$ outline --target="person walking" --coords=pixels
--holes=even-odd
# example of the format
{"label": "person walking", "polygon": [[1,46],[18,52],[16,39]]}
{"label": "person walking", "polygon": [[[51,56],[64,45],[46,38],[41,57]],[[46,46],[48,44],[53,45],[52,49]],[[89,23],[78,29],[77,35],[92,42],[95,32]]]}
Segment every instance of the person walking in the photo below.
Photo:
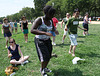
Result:
{"label": "person walking", "polygon": [[53,19],[56,10],[51,6],[45,6],[43,10],[45,15],[42,17],[37,18],[34,22],[31,29],[31,33],[36,35],[35,38],[35,40],[34,40],[38,56],[41,63],[41,66],[40,71],[42,75],[43,76],[47,76],[47,72],[51,72],[51,70],[47,68],[47,66],[50,60],[52,52],[52,43],[50,37],[51,36],[53,35],[50,33],[51,30],[55,32],[57,34],[59,34],[57,30],[55,28],[53,24],[52,17]]}
{"label": "person walking", "polygon": [[17,30],[18,26],[16,21],[15,19],[14,26],[16,35],[17,34]]}
{"label": "person walking", "polygon": [[6,40],[6,49],[8,46],[8,42],[10,39],[12,35],[10,31],[11,27],[9,23],[8,22],[7,18],[5,18],[3,19],[2,30],[2,35],[3,33]]}
{"label": "person walking", "polygon": [[68,29],[69,36],[71,43],[69,51],[69,54],[71,54],[71,50],[73,49],[72,57],[73,56],[75,56],[75,52],[77,44],[77,36],[78,38],[77,32],[77,28],[80,28],[82,30],[86,30],[88,29],[84,29],[78,26],[79,24],[79,19],[78,18],[80,13],[79,9],[75,9],[73,15],[73,17],[69,19],[65,27],[65,31],[67,31]]}

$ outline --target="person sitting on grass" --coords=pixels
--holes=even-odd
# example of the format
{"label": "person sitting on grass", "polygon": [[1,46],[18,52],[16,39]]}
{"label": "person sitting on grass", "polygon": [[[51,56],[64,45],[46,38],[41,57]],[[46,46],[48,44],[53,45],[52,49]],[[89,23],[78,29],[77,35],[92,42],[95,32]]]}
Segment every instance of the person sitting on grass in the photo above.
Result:
{"label": "person sitting on grass", "polygon": [[[65,31],[69,30],[68,31],[71,43],[69,51],[69,54],[71,54],[71,51],[73,48],[73,52],[72,56],[75,56],[75,51],[77,44],[77,36],[78,38],[77,32],[77,28],[80,28],[82,30],[86,30],[88,29],[83,29],[77,25],[79,25],[79,19],[76,19],[79,17],[80,11],[77,9],[75,9],[73,15],[73,17],[69,19],[65,27]],[[68,29],[67,30],[67,28],[68,28]]]}
{"label": "person sitting on grass", "polygon": [[[22,52],[21,51],[20,46],[17,44],[16,43],[14,39],[10,39],[9,43],[10,45],[8,48],[8,57],[11,57],[10,63],[14,65],[18,64],[22,64],[22,65],[29,62],[28,61],[27,59],[30,57],[28,56],[23,56]],[[20,51],[21,57],[19,54]]]}

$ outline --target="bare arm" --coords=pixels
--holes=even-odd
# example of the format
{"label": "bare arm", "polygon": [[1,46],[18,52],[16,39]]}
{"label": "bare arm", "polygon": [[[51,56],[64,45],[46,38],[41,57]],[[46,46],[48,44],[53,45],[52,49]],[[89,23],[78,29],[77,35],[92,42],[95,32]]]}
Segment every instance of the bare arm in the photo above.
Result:
{"label": "bare arm", "polygon": [[1,30],[3,35],[3,24],[2,26],[2,29]]}
{"label": "bare arm", "polygon": [[20,46],[18,46],[18,49],[20,53],[22,58],[24,58],[24,57],[21,51]]}
{"label": "bare arm", "polygon": [[21,21],[21,27],[23,33],[23,25]]}
{"label": "bare arm", "polygon": [[83,28],[82,28],[79,26],[77,27],[82,30],[88,30]]}
{"label": "bare arm", "polygon": [[62,28],[62,26],[64,21],[62,19],[61,26],[61,30]]}
{"label": "bare arm", "polygon": [[8,49],[8,57],[11,57],[12,55]]}
{"label": "bare arm", "polygon": [[32,34],[40,35],[44,35],[53,36],[51,35],[53,34],[49,33],[43,31],[40,31],[36,28],[40,27],[38,26],[42,24],[42,22],[41,18],[37,18],[34,22],[32,26],[31,31]]}

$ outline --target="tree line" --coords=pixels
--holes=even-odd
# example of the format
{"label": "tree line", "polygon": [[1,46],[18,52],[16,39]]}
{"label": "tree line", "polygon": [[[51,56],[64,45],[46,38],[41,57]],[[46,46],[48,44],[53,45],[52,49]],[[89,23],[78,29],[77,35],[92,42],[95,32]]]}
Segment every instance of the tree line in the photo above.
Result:
{"label": "tree line", "polygon": [[[93,17],[100,16],[100,0],[33,0],[35,7],[36,8],[31,8],[27,7],[23,8],[20,12],[19,10],[19,13],[17,13],[10,15],[7,16],[8,20],[10,20],[15,21],[13,20],[19,21],[19,18],[20,20],[22,16],[27,16],[25,17],[29,20],[34,20],[35,18],[43,15],[43,7],[46,5],[51,5],[52,6],[56,9],[56,13],[55,17],[57,17],[59,19],[65,17],[65,15],[68,11],[71,15],[73,14],[73,10],[76,8],[78,8],[80,11],[80,15],[83,16],[84,16],[87,11],[89,14],[89,16]],[[3,21],[1,20],[5,17],[1,17],[0,20],[1,23]]]}

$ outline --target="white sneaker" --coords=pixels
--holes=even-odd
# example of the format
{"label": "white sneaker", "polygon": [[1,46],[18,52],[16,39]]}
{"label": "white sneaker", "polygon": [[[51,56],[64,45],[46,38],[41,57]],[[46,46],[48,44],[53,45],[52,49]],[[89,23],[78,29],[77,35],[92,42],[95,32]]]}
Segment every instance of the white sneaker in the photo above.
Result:
{"label": "white sneaker", "polygon": [[85,36],[85,34],[82,35]]}
{"label": "white sneaker", "polygon": [[64,40],[62,40],[62,43],[64,43]]}
{"label": "white sneaker", "polygon": [[22,61],[21,66],[22,66],[30,61],[27,60],[23,62]]}
{"label": "white sneaker", "polygon": [[43,69],[46,71],[44,72],[51,72],[53,71],[47,68]]}
{"label": "white sneaker", "polygon": [[41,68],[40,71],[42,76],[47,76],[47,72],[46,74],[45,70],[44,68],[41,72]]}
{"label": "white sneaker", "polygon": [[52,42],[52,45],[56,45],[56,43],[54,42]]}

